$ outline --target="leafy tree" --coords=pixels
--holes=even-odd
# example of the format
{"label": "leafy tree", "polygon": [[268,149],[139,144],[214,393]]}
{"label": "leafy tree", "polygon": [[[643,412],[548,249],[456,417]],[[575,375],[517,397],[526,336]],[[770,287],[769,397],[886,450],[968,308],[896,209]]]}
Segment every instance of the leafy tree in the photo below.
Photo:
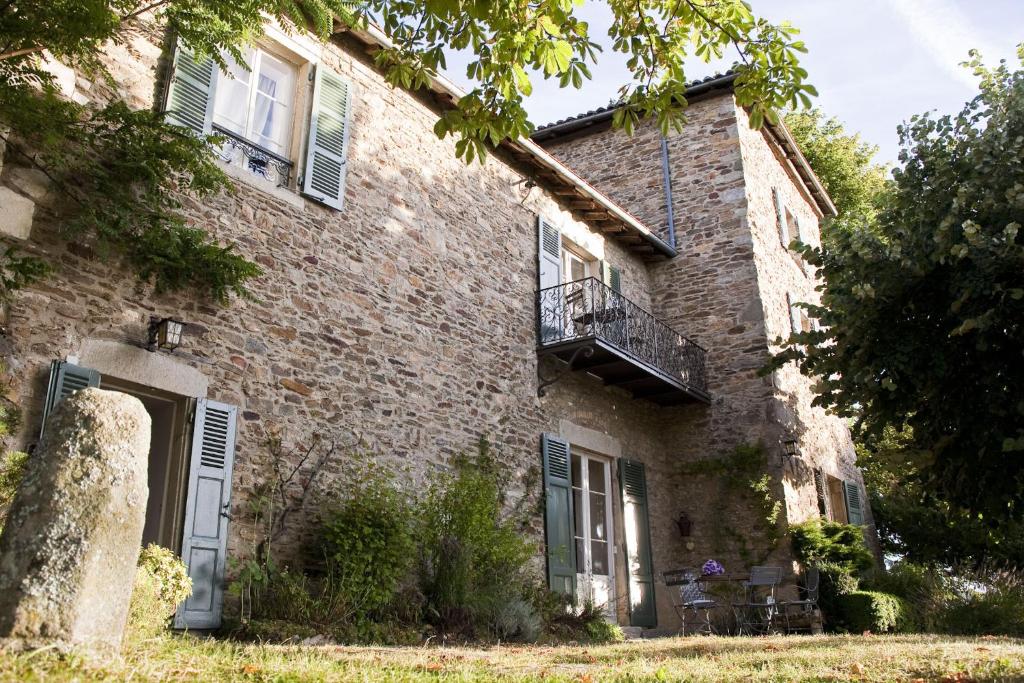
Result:
{"label": "leafy tree", "polygon": [[[531,133],[522,99],[531,92],[531,74],[558,79],[561,87],[581,87],[601,49],[591,40],[588,24],[577,17],[580,0],[541,0],[532,3],[418,0],[242,0],[10,0],[0,3],[0,129],[9,156],[43,171],[66,198],[63,219],[68,238],[88,239],[97,253],[122,257],[142,279],[152,282],[157,290],[195,289],[221,301],[246,291],[246,283],[260,272],[258,267],[189,222],[183,212],[182,193],[204,197],[232,188],[214,161],[208,139],[198,139],[164,122],[158,112],[132,110],[121,100],[83,104],[64,99],[46,62],[54,58],[97,79],[112,80],[104,67],[103,47],[120,41],[140,20],[166,22],[188,46],[223,63],[225,52],[242,62],[242,47],[261,34],[266,15],[326,41],[338,22],[357,29],[374,19],[392,43],[375,56],[392,85],[419,87],[445,66],[445,51],[467,49],[475,55],[467,74],[477,84],[453,110],[443,113],[434,129],[439,136],[457,135],[456,153],[465,160],[482,159],[490,146]],[[626,54],[633,81],[621,89],[622,107],[615,122],[630,131],[640,117],[655,116],[663,129],[681,124],[686,79],[683,62],[690,57],[710,61],[734,46],[740,62],[735,94],[755,125],[776,120],[778,108],[807,104],[815,93],[797,59],[804,47],[789,24],[774,25],[754,16],[743,0],[607,0],[616,19],[610,31],[613,50]],[[43,274],[37,261],[17,261],[8,256],[8,271],[22,267],[31,277],[13,280],[19,286]]]}
{"label": "leafy tree", "polygon": [[[1024,404],[1020,387],[1024,385],[1024,245],[1020,231],[1024,216],[1024,70],[1012,70],[1005,64],[987,70],[975,52],[971,64],[980,80],[980,92],[957,116],[918,116],[899,128],[902,148],[893,191],[878,215],[877,228],[834,234],[834,242],[819,249],[801,247],[802,254],[824,274],[821,306],[804,305],[823,325],[822,329],[793,335],[770,368],[795,360],[804,373],[817,378],[817,403],[855,421],[863,439],[880,438],[888,427],[911,435],[916,460],[903,481],[918,483],[922,500],[990,526],[1024,518]],[[1018,55],[1024,65],[1024,45]]]}
{"label": "leafy tree", "polygon": [[878,151],[877,146],[866,143],[855,133],[848,133],[839,119],[827,117],[819,108],[787,112],[785,122],[804,155],[835,203],[839,215],[825,224],[822,229],[823,239],[828,239],[835,230],[852,230],[854,225],[873,225],[877,218],[878,206],[891,186],[886,177],[887,169],[873,160]]}
{"label": "leafy tree", "polygon": [[977,569],[988,567],[1024,569],[1024,523],[1007,520],[990,525],[985,518],[938,499],[923,484],[920,474],[921,463],[927,463],[928,453],[916,449],[910,428],[898,433],[893,427],[886,427],[880,437],[867,439],[857,444],[858,462],[862,466],[875,524],[883,552],[920,565]]}

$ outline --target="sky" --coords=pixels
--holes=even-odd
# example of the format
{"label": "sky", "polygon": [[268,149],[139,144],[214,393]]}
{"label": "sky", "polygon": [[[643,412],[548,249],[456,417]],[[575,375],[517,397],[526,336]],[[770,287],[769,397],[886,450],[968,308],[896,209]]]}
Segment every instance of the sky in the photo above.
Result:
{"label": "sky", "polygon": [[[864,140],[879,147],[878,161],[896,164],[898,149],[897,125],[915,114],[933,110],[944,114],[956,112],[977,93],[974,77],[958,64],[967,59],[970,48],[978,48],[989,65],[1004,59],[1016,64],[1016,45],[1024,41],[1024,0],[748,0],[755,13],[777,23],[786,19],[799,28],[809,51],[801,61],[819,92],[814,104],[842,121],[849,131],[860,132]],[[526,104],[532,121],[539,126],[608,104],[628,77],[622,56],[605,49],[592,71],[594,78],[579,91],[559,89],[556,81],[534,78],[534,92]],[[601,2],[586,0],[580,14],[591,22],[591,36],[597,42],[607,43],[608,13]],[[449,78],[465,88],[464,57],[449,58]],[[716,69],[696,60],[687,66],[688,80],[711,75]]]}

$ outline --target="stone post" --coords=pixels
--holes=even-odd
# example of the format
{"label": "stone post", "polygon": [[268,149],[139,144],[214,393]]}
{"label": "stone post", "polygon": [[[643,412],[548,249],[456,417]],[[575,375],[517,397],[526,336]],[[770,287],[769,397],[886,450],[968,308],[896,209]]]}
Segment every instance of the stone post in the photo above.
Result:
{"label": "stone post", "polygon": [[147,471],[152,422],[140,400],[122,393],[89,388],[66,397],[49,419],[40,447],[30,458],[26,475],[13,503],[0,542],[0,638],[10,638],[25,648],[48,644],[119,648],[124,631],[141,542],[148,494]]}

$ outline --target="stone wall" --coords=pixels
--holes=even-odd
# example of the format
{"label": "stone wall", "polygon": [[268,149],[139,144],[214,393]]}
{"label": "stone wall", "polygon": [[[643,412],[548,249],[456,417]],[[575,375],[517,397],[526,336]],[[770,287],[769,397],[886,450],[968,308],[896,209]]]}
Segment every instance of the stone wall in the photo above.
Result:
{"label": "stone wall", "polygon": [[[781,521],[801,521],[818,513],[812,467],[821,467],[838,477],[860,481],[847,425],[811,405],[811,382],[791,366],[765,378],[758,375],[777,337],[788,333],[787,291],[811,302],[815,283],[780,242],[771,187],[778,186],[816,240],[819,214],[775,155],[762,132],[752,131],[729,93],[691,101],[684,130],[667,137],[678,258],[651,265],[653,313],[708,348],[708,383],[714,400],[709,408],[691,406],[663,411],[666,463],[688,463],[727,455],[740,443],[763,443],[775,495],[785,503]],[[584,133],[543,142],[549,150],[630,211],[665,231],[665,207],[658,130],[650,124],[640,126],[631,138],[606,126],[592,126]],[[693,549],[670,544],[659,563],[662,567],[695,565],[712,556],[722,560],[729,569],[745,561],[735,544],[722,543],[724,528],[750,531],[749,546],[754,547],[761,516],[756,506],[722,498],[726,493],[703,477],[687,477],[669,465],[662,491],[667,497],[656,506],[665,515],[652,522],[666,539],[671,533],[670,514],[684,508],[694,522]],[[789,434],[799,435],[802,461],[787,463],[781,455],[780,441]],[[788,557],[785,546],[773,556],[779,561]]]}
{"label": "stone wall", "polygon": [[[281,428],[286,440],[304,440],[313,432],[355,431],[368,450],[409,465],[414,483],[420,487],[434,469],[487,434],[512,468],[511,494],[541,495],[539,485],[523,491],[527,471],[538,467],[541,432],[599,433],[629,457],[651,462],[652,489],[659,498],[672,498],[664,483],[671,466],[660,449],[663,420],[658,409],[584,375],[570,376],[537,399],[535,315],[537,216],[542,214],[602,258],[622,268],[626,295],[649,306],[651,279],[644,263],[579,222],[543,187],[527,188],[524,176],[497,156],[482,165],[467,166],[455,158],[452,140],[439,141],[431,131],[437,113],[422,99],[388,86],[367,60],[341,43],[324,49],[321,59],[353,81],[354,94],[345,209],[339,213],[238,172],[237,192],[201,202],[185,197],[185,209],[192,220],[264,267],[265,274],[252,284],[253,298],[222,307],[186,294],[157,294],[82,242],[60,237],[59,199],[40,186],[31,237],[19,245],[56,263],[53,276],[21,293],[8,322],[11,396],[27,409],[22,441],[28,446],[38,431],[51,359],[125,358],[132,362],[109,362],[110,373],[135,382],[147,371],[137,363],[150,316],[172,316],[187,321],[183,345],[171,355],[151,353],[161,372],[187,379],[160,388],[205,387],[208,398],[240,406],[232,506],[236,519],[241,519],[268,457],[264,442],[269,427]],[[112,48],[122,92],[135,106],[152,106],[161,75],[163,30],[152,27],[130,36],[124,47]],[[0,185],[27,198],[34,197],[21,168],[6,160]],[[230,530],[229,554],[239,556],[252,551],[251,525],[233,523]],[[296,517],[278,552],[281,558],[299,549],[311,525]],[[71,77],[68,87],[77,98],[103,99],[106,86]],[[325,487],[345,464],[343,456],[326,467]]]}

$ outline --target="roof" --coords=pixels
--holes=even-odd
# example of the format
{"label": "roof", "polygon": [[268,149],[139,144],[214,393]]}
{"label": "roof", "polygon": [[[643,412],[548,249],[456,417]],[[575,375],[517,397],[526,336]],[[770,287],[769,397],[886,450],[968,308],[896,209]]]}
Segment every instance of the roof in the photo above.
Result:
{"label": "roof", "polygon": [[[525,170],[524,174],[547,187],[567,206],[576,218],[587,223],[606,236],[615,239],[642,258],[656,258],[673,257],[677,255],[675,248],[660,238],[640,220],[606,196],[530,139],[504,140],[498,147]],[[453,107],[465,93],[453,83],[442,76],[434,76],[427,87],[440,107]],[[371,25],[364,29],[352,30],[336,22],[338,32],[345,31],[364,45],[368,51],[392,44],[381,30]]]}
{"label": "roof", "polygon": [[[785,124],[781,121],[774,125],[766,122],[763,130],[769,141],[779,148],[789,169],[800,181],[823,215],[837,215],[837,210],[827,192],[802,153]],[[543,143],[570,135],[584,135],[604,129],[605,124],[609,124],[616,110],[623,105],[619,102],[539,127],[531,137],[534,141]],[[723,74],[719,74],[689,83],[684,94],[688,101],[732,92],[734,82],[738,74],[734,70]]]}
{"label": "roof", "polygon": [[[616,110],[624,104],[620,101],[581,114],[538,127],[530,138],[536,141],[542,141],[580,130],[586,127],[605,122],[610,121]],[[712,93],[716,91],[731,92],[733,82],[738,74],[731,71],[724,74],[718,74],[688,83],[684,96],[689,100]]]}

